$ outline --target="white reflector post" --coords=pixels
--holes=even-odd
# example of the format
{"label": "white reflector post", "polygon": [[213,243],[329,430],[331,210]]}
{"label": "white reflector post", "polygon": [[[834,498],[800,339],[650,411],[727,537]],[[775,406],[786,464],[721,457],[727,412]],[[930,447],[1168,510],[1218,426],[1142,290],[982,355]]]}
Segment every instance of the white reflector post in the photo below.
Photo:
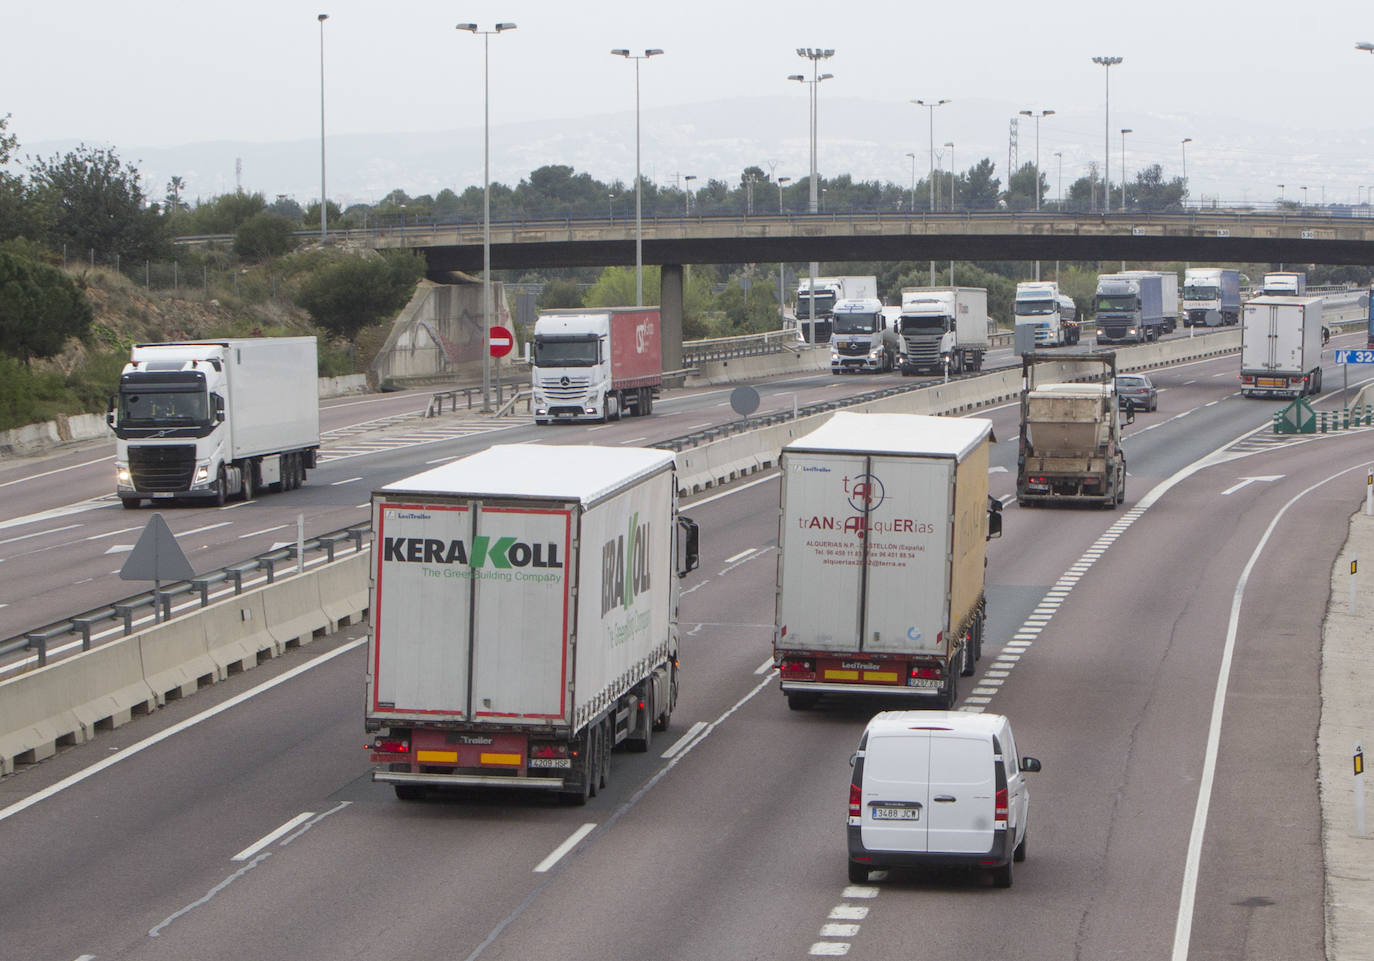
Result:
{"label": "white reflector post", "polygon": [[1357,837],[1364,837],[1366,832],[1365,815],[1363,757],[1361,741],[1355,743],[1353,755],[1354,797],[1355,815],[1355,833]]}

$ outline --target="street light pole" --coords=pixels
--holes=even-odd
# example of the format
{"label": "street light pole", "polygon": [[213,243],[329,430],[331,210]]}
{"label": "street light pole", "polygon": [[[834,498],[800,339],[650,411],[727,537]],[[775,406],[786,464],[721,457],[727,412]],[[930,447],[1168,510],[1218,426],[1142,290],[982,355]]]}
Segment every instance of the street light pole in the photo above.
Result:
{"label": "street light pole", "polygon": [[1122,144],[1121,162],[1122,178],[1122,203],[1121,210],[1125,213],[1126,207],[1126,139],[1126,135],[1133,132],[1132,128],[1121,128]]}
{"label": "street light pole", "polygon": [[[934,150],[933,117],[935,108],[950,103],[950,99],[941,99],[937,101],[927,101],[919,99],[909,101],[913,104],[927,108],[929,113],[930,185],[930,212],[934,214],[935,208],[934,177]],[[935,286],[935,269],[933,259],[929,261],[930,271],[930,286]]]}
{"label": "street light pole", "polygon": [[[809,213],[817,213],[819,199],[817,178],[818,88],[820,82],[834,77],[831,73],[819,74],[818,64],[821,60],[830,58],[835,52],[833,48],[795,48],[798,55],[811,61],[813,66],[813,78],[809,81],[801,74],[788,75],[788,79],[810,84],[810,165],[809,188]],[[815,288],[818,266],[817,261],[810,261],[809,266],[808,311],[808,343],[814,344],[816,340],[815,327]]]}
{"label": "street light pole", "polygon": [[1063,205],[1062,176],[1062,151],[1056,151],[1054,155],[1058,161],[1058,205],[1062,213]]}
{"label": "street light pole", "polygon": [[[783,325],[783,320],[785,313],[785,262],[779,262],[779,324],[781,329]],[[778,188],[779,208],[779,215],[784,214],[783,187],[785,183],[791,182],[792,178],[787,176],[777,177],[776,183]]]}
{"label": "street light pole", "polygon": [[[1040,211],[1041,187],[1039,160],[1040,134],[1040,121],[1043,117],[1055,114],[1054,109],[1043,109],[1038,113],[1032,110],[1020,110],[1019,114],[1034,118],[1035,122],[1035,154],[1034,175],[1035,211]],[[1040,281],[1040,262],[1037,258],[1035,262],[1035,280]]]}
{"label": "street light pole", "polygon": [[325,148],[325,99],[324,76],[324,21],[328,19],[329,15],[325,13],[321,13],[316,16],[319,23],[320,43],[320,114],[321,136],[321,184],[320,239],[322,244],[327,240],[327,218]]}
{"label": "street light pole", "polygon": [[915,162],[916,154],[913,152],[908,152],[905,156],[911,159],[911,183],[910,210],[914,214],[915,188]]}
{"label": "street light pole", "polygon": [[690,182],[696,179],[696,175],[687,175],[683,178],[687,184],[684,197],[685,207],[685,216],[689,216],[691,211],[691,193]]}
{"label": "street light pole", "polygon": [[636,306],[643,306],[642,269],[642,211],[640,149],[640,97],[639,62],[653,56],[663,54],[663,49],[645,49],[643,55],[632,55],[628,49],[613,49],[610,54],[621,56],[635,63],[636,170],[635,179],[635,197],[636,211],[635,234],[636,266]]}
{"label": "street light pole", "polygon": [[777,182],[779,201],[779,213],[784,214],[783,191],[783,185],[786,183],[791,182],[792,178],[784,176],[777,178]]}
{"label": "street light pole", "polygon": [[[1103,213],[1110,212],[1109,172],[1110,86],[1109,79],[1111,66],[1119,64],[1124,60],[1120,57],[1102,56],[1104,57],[1093,57],[1092,61],[1096,64],[1104,66],[1104,75],[1106,79],[1105,90],[1104,123],[1104,163],[1103,167],[1104,181],[1104,198]],[[1123,210],[1124,208],[1124,191],[1123,193]]]}
{"label": "street light pole", "polygon": [[[954,151],[955,144],[952,142],[947,142],[943,145],[949,149],[951,182],[950,185],[950,212],[953,213],[955,206],[955,174]],[[954,261],[951,257],[950,264],[950,287],[954,286]]]}
{"label": "street light pole", "polygon": [[1188,196],[1188,184],[1186,160],[1186,146],[1193,138],[1187,137],[1181,140],[1182,167],[1183,187],[1183,197],[1186,205],[1186,200]]}
{"label": "street light pole", "polygon": [[456,29],[463,30],[482,36],[484,48],[484,182],[483,205],[483,327],[484,333],[482,346],[483,400],[482,413],[491,412],[491,357],[489,347],[492,322],[492,294],[490,280],[490,176],[489,153],[489,39],[491,35],[516,28],[516,24],[510,22],[496,23],[493,30],[481,31],[475,23],[461,23],[456,25]]}

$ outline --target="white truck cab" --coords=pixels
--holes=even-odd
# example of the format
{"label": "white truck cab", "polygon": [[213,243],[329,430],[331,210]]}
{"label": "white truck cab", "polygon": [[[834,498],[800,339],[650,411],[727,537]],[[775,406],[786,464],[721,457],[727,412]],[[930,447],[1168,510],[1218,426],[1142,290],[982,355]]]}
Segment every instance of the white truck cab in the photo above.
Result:
{"label": "white truck cab", "polygon": [[838,301],[832,315],[831,350],[831,369],[834,374],[863,371],[884,372],[893,370],[896,364],[900,343],[880,300],[876,298],[858,298]]}
{"label": "white truck cab", "polygon": [[949,711],[885,711],[874,716],[865,729],[854,757],[847,818],[848,872],[850,883],[864,883],[871,870],[932,865],[964,866],[987,871],[997,887],[1012,885],[1012,863],[1026,858],[1029,796],[1025,774],[1042,769],[1038,758],[1019,756],[1009,720],[1003,715]]}

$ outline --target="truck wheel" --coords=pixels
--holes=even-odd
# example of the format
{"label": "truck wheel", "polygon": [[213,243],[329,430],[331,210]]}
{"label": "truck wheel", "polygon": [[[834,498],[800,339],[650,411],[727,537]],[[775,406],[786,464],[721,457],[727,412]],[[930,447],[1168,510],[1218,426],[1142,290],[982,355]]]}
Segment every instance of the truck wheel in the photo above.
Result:
{"label": "truck wheel", "polygon": [[973,643],[972,634],[970,631],[970,636],[964,641],[960,674],[964,677],[970,677],[974,675],[976,671],[976,666],[973,654]]}
{"label": "truck wheel", "polygon": [[123,509],[137,509],[141,503],[141,498],[133,497],[120,497],[121,502]]}
{"label": "truck wheel", "polygon": [[226,476],[223,466],[218,472],[215,489],[215,503],[217,507],[224,507],[226,500]]}
{"label": "truck wheel", "polygon": [[245,461],[241,471],[242,480],[241,489],[241,499],[245,502],[251,501],[254,496],[254,479],[255,469],[252,461]]}
{"label": "truck wheel", "polygon": [[425,796],[425,788],[419,785],[401,784],[395,784],[394,789],[395,795],[398,800],[405,801],[415,801],[422,800]]}
{"label": "truck wheel", "polygon": [[582,786],[576,790],[559,792],[558,797],[561,804],[572,806],[584,806],[595,792],[595,784],[599,777],[600,757],[597,749],[599,738],[599,728],[587,727],[576,743],[583,760],[582,775]]}
{"label": "truck wheel", "polygon": [[948,684],[943,706],[947,710],[955,710],[958,696],[958,673],[952,669],[953,665],[950,665],[950,669],[948,675]]}
{"label": "truck wheel", "polygon": [[819,695],[811,692],[788,692],[786,696],[789,709],[795,711],[805,711],[815,706],[819,699]]}
{"label": "truck wheel", "polygon": [[608,786],[613,744],[613,732],[611,722],[608,718],[600,724],[602,750],[600,757],[601,761],[598,782],[599,789],[604,789]]}
{"label": "truck wheel", "polygon": [[632,750],[639,753],[646,753],[650,751],[653,737],[655,710],[652,683],[646,683],[643,699],[644,706],[643,713],[643,733],[642,737],[630,740],[629,744]]}

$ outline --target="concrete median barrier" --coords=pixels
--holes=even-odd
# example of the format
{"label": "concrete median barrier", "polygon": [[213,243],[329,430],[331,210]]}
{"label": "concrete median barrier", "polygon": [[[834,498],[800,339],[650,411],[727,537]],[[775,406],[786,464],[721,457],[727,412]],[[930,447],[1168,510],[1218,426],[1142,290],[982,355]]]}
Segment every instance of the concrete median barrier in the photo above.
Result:
{"label": "concrete median barrier", "polygon": [[292,577],[257,589],[262,598],[267,629],[276,642],[278,654],[293,647],[308,645],[319,631],[322,635],[328,631],[330,622],[322,607],[318,578],[312,574]]}
{"label": "concrete median barrier", "polygon": [[137,641],[142,659],[144,677],[154,692],[159,708],[168,701],[193,694],[199,687],[223,679],[224,673],[210,656],[203,622],[197,616],[187,616],[149,628],[127,639]]}
{"label": "concrete median barrier", "polygon": [[370,603],[369,591],[370,563],[372,555],[368,553],[355,555],[322,567],[314,573],[318,581],[321,606],[329,622],[329,631],[362,622]]}
{"label": "concrete median barrier", "polygon": [[194,616],[202,623],[205,636],[207,653],[218,669],[218,677],[222,678],[257,667],[261,653],[271,657],[279,654],[278,643],[269,630],[262,594],[258,589],[211,605]]}

